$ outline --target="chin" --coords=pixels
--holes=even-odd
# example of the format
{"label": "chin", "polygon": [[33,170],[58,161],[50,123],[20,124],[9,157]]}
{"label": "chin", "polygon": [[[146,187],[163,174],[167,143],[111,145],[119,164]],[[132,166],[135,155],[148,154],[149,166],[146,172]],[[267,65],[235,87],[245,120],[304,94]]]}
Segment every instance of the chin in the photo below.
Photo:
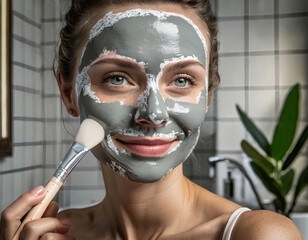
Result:
{"label": "chin", "polygon": [[169,174],[173,169],[183,162],[183,161],[178,162],[170,161],[170,159],[166,159],[167,155],[158,159],[159,158],[151,158],[132,155],[126,155],[125,158],[122,155],[121,163],[118,159],[113,153],[112,151],[106,151],[102,143],[93,148],[91,151],[96,158],[107,166],[115,172],[121,177],[123,177],[133,182],[147,183],[151,183],[159,181]]}
{"label": "chin", "polygon": [[95,157],[102,162],[111,168],[115,172],[131,181],[136,182],[149,183],[156,182],[160,180],[166,176],[175,168],[185,161],[193,150],[197,142],[199,135],[199,130],[192,133],[182,142],[177,144],[177,148],[169,152],[164,156],[158,158],[156,157],[144,157],[137,155],[135,155],[127,151],[120,151],[116,148],[110,148],[107,141],[103,141],[91,150]]}

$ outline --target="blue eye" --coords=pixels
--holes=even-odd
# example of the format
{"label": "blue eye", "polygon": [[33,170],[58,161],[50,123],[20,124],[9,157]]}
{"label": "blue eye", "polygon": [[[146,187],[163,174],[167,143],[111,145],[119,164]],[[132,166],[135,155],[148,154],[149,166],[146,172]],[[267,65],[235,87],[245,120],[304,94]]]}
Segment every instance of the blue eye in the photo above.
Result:
{"label": "blue eye", "polygon": [[117,75],[118,76],[113,76],[108,78],[107,81],[109,81],[111,84],[116,85],[123,85],[128,83],[126,79],[125,78],[125,77]]}
{"label": "blue eye", "polygon": [[188,86],[189,82],[188,80],[182,77],[180,78],[179,78],[174,81],[174,85],[178,86],[179,87],[184,87]]}

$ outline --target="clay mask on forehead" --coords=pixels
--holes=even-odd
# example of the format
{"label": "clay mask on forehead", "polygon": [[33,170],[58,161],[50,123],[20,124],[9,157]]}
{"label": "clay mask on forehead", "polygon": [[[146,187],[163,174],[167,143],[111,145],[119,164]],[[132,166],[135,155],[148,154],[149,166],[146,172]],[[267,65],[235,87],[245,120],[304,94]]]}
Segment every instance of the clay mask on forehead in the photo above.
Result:
{"label": "clay mask on forehead", "polygon": [[[207,99],[207,83],[206,74],[204,74],[204,88],[200,92],[195,102],[186,102],[171,98],[164,99],[158,87],[158,83],[164,73],[164,69],[170,64],[185,61],[199,61],[206,69],[206,43],[203,36],[196,25],[188,18],[180,14],[140,9],[135,9],[119,13],[109,13],[92,28],[89,40],[83,51],[76,82],[76,88],[81,116],[81,121],[88,117],[98,120],[104,127],[107,137],[96,147],[92,151],[95,156],[114,170],[133,181],[144,182],[152,182],[160,180],[189,156],[196,144],[198,139],[201,125],[205,116]],[[91,80],[87,72],[93,63],[111,52],[116,53],[117,58],[124,58],[137,63],[144,68],[147,78],[146,88],[136,99],[137,104],[132,106],[120,101],[104,102],[104,99],[98,98],[91,88]],[[118,134],[137,137],[139,136],[177,139],[177,144],[163,156],[157,157],[143,157],[122,149],[117,148],[113,137]],[[158,127],[146,127],[137,123],[141,118],[154,123]]]}

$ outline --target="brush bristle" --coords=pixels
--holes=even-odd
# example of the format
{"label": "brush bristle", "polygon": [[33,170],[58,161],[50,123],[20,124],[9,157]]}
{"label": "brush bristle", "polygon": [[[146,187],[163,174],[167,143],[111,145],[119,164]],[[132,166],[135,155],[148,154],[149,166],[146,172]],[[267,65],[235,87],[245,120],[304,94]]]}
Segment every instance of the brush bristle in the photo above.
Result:
{"label": "brush bristle", "polygon": [[103,128],[99,123],[94,120],[90,119],[85,119],[81,124],[79,130],[75,139],[75,141],[81,144],[90,150],[91,149],[103,140],[105,133]]}

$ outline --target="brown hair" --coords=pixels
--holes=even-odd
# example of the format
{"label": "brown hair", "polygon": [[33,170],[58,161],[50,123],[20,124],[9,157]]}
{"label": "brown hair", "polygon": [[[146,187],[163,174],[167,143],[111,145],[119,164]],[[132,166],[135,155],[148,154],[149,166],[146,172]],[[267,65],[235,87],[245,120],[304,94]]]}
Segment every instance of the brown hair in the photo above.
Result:
{"label": "brown hair", "polygon": [[216,23],[216,19],[211,10],[209,0],[99,0],[72,0],[71,8],[65,16],[65,21],[66,25],[61,29],[60,36],[61,41],[60,43],[58,55],[58,66],[63,79],[68,82],[72,81],[74,76],[74,70],[76,66],[77,58],[77,53],[76,49],[79,49],[81,45],[86,39],[88,33],[86,28],[84,26],[85,19],[91,14],[91,10],[100,7],[104,8],[114,5],[123,5],[132,3],[141,4],[153,4],[153,2],[160,3],[168,3],[180,5],[194,10],[202,21],[207,25],[210,35],[210,51],[209,74],[209,98],[221,80],[218,71],[218,47]]}

